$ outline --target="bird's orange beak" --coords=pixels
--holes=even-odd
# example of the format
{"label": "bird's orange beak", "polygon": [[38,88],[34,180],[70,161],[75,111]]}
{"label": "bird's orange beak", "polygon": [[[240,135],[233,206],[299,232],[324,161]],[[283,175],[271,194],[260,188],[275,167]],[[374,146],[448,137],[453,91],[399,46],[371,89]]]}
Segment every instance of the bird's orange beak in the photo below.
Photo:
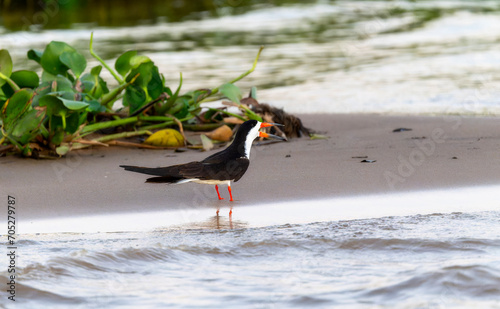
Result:
{"label": "bird's orange beak", "polygon": [[[282,140],[286,141],[286,138],[285,138],[271,134],[259,131],[259,136],[262,137],[269,138],[273,138]],[[283,126],[283,125],[275,123],[270,123],[262,122],[260,126],[260,128],[262,128],[274,126]]]}
{"label": "bird's orange beak", "polygon": [[283,126],[282,124],[274,123],[270,123],[262,122],[260,126],[260,128],[263,128],[273,126]]}

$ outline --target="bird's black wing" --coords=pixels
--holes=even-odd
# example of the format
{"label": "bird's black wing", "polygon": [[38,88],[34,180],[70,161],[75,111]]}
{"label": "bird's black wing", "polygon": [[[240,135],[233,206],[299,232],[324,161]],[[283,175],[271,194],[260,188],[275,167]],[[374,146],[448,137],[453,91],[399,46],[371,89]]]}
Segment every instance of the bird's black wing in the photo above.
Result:
{"label": "bird's black wing", "polygon": [[228,159],[224,152],[220,152],[208,157],[208,158],[201,162],[196,161],[188,163],[164,167],[153,168],[133,166],[119,165],[126,170],[150,175],[159,176],[157,177],[147,178],[147,182],[166,183],[174,183],[186,179],[215,180],[226,181],[224,180],[238,181],[246,171],[249,165],[249,160],[246,158]]}
{"label": "bird's black wing", "polygon": [[226,149],[211,155],[207,157],[202,161],[201,162],[203,163],[216,164],[229,161],[229,160],[234,159],[236,158],[232,156],[231,157],[231,152],[227,151],[226,152],[227,148]]}
{"label": "bird's black wing", "polygon": [[177,165],[178,170],[178,174],[184,178],[199,178],[204,172],[204,164],[201,162],[195,161],[189,163]]}
{"label": "bird's black wing", "polygon": [[249,159],[245,158],[241,158],[236,160],[240,162],[239,165],[239,167],[235,174],[236,174],[236,177],[234,178],[234,182],[237,182],[243,175],[246,171],[249,165]]}
{"label": "bird's black wing", "polygon": [[202,180],[232,180],[236,181],[240,179],[246,171],[249,164],[249,160],[245,158],[239,158],[239,159],[216,163],[202,163],[204,166],[203,173],[200,178]]}

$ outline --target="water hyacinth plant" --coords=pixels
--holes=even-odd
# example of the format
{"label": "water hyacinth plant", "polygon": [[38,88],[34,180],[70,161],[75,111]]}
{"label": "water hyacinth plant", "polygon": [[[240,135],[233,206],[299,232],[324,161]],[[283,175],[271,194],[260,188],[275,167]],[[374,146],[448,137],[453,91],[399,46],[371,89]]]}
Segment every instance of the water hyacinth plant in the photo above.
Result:
{"label": "water hyacinth plant", "polygon": [[[18,153],[28,157],[44,155],[65,155],[68,151],[131,136],[151,134],[151,130],[184,124],[188,125],[196,119],[200,120],[201,103],[222,98],[226,98],[241,107],[243,114],[234,115],[243,120],[250,119],[263,120],[248,108],[240,103],[241,91],[234,83],[251,73],[255,69],[262,47],[259,51],[251,69],[228,83],[212,89],[202,89],[181,93],[182,85],[182,73],[177,87],[172,88],[166,84],[164,77],[151,59],[134,50],[126,51],[115,60],[114,68],[109,67],[93,50],[93,38],[91,34],[89,50],[91,55],[101,64],[89,69],[85,57],[68,43],[51,41],[43,51],[31,49],[27,53],[27,57],[40,65],[41,73],[25,70],[13,71],[13,64],[8,50],[0,50],[0,152]],[[103,69],[107,69],[118,83],[114,89],[108,89],[108,83],[100,76]],[[89,134],[106,129],[106,135],[88,140]],[[229,114],[226,110],[215,111],[211,109],[205,115],[207,120],[217,112]],[[114,104],[120,100],[125,108],[114,110]],[[112,129],[121,127],[120,133]]]}

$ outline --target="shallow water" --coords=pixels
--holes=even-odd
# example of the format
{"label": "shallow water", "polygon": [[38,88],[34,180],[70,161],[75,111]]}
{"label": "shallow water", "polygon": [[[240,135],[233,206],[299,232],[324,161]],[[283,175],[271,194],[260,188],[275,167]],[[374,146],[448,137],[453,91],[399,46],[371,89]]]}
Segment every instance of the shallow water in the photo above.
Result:
{"label": "shallow water", "polygon": [[[438,214],[339,221],[292,225],[288,224],[253,228],[218,229],[158,229],[147,232],[97,233],[70,233],[27,235],[18,243],[20,280],[16,308],[154,308],[171,306],[177,308],[273,308],[306,307],[378,308],[382,307],[419,308],[500,308],[500,241],[498,234],[499,211],[491,212]],[[7,304],[3,297],[0,303]]]}

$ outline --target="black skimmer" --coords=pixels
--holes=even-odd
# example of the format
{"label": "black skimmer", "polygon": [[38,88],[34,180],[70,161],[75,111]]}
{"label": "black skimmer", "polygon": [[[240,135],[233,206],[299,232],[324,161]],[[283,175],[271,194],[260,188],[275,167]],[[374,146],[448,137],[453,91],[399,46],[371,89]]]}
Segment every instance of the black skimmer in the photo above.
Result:
{"label": "black skimmer", "polygon": [[[274,138],[283,140],[287,139],[274,135],[259,131],[258,129],[273,126],[283,126],[279,124],[262,122],[254,120],[250,120],[243,123],[238,130],[233,141],[227,148],[208,157],[201,161],[197,161],[165,167],[152,168],[124,165],[119,165],[126,170],[156,176],[158,177],[147,178],[146,182],[153,183],[184,183],[191,182],[215,185],[215,187],[219,200],[224,199],[219,195],[218,185],[223,184],[227,184],[231,202],[233,199],[231,189],[231,181],[237,182],[244,174],[249,166],[250,150],[254,139],[258,137]],[[232,209],[229,214],[232,215]]]}

